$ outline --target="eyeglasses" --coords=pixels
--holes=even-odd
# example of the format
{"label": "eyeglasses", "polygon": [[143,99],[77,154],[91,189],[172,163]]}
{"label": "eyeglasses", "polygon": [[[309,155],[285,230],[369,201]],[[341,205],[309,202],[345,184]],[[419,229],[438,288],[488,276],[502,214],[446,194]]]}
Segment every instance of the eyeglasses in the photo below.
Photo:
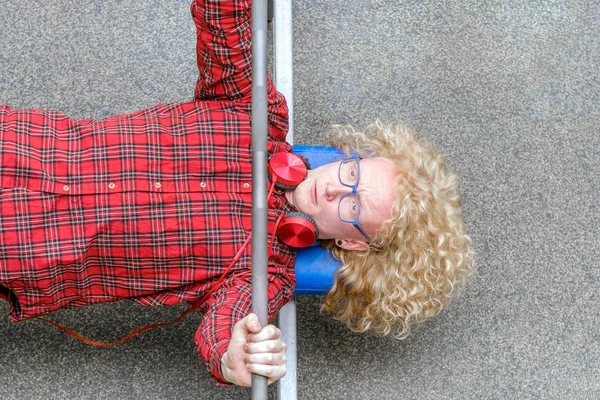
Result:
{"label": "eyeglasses", "polygon": [[352,224],[368,241],[371,241],[369,237],[359,225],[358,222],[360,214],[360,202],[358,197],[357,188],[360,177],[360,166],[358,156],[354,155],[354,156],[343,160],[340,164],[338,174],[340,182],[345,186],[351,188],[351,192],[344,195],[340,200],[338,207],[339,218],[344,222]]}

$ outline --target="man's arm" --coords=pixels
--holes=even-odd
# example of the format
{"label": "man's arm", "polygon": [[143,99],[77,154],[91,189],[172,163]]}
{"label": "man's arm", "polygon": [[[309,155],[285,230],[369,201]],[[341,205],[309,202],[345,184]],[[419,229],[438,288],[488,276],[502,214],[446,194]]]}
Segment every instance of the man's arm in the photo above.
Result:
{"label": "man's arm", "polygon": [[[191,9],[197,32],[197,43],[196,48],[199,76],[195,89],[196,100],[215,101],[235,101],[246,105],[248,113],[252,98],[252,75],[251,0],[195,0],[192,4]],[[267,88],[269,120],[269,139],[284,142],[288,131],[288,112],[285,98],[277,92],[271,79],[267,75]]]}
{"label": "man's arm", "polygon": [[251,45],[251,0],[195,0],[192,4],[191,9],[197,32],[197,43],[196,48],[199,76],[195,91],[195,98],[202,100],[210,100],[221,101],[226,100],[251,102],[251,62],[252,58]]}
{"label": "man's arm", "polygon": [[[251,295],[250,272],[241,277],[233,277],[222,284],[209,298],[201,308],[203,315],[202,322],[196,334],[196,341],[199,353],[211,375],[221,384],[236,384],[249,387],[251,372],[267,376],[271,383],[285,375],[285,345],[279,329],[272,325],[261,328],[255,315],[250,313],[251,303]],[[282,277],[270,275],[268,290],[269,304],[269,320],[273,319],[278,310],[291,298],[293,291],[293,284]]]}

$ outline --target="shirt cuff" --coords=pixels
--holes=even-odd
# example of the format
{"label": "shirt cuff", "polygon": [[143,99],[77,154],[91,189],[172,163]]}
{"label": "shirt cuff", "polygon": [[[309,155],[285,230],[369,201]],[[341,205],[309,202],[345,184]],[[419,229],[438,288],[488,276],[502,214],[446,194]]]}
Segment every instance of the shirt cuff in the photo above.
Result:
{"label": "shirt cuff", "polygon": [[226,381],[223,376],[221,368],[222,364],[221,361],[222,357],[227,350],[228,346],[228,341],[226,340],[215,344],[211,350],[212,355],[207,364],[210,375],[214,378],[217,383],[217,386],[221,387],[232,386],[233,383]]}

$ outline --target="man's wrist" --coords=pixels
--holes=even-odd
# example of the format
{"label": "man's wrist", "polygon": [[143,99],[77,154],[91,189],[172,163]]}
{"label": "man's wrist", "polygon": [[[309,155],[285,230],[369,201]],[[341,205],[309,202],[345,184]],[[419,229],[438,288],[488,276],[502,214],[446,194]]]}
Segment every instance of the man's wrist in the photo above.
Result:
{"label": "man's wrist", "polygon": [[235,383],[230,375],[230,371],[228,359],[228,352],[226,351],[221,358],[221,373],[222,375],[224,380],[230,383]]}

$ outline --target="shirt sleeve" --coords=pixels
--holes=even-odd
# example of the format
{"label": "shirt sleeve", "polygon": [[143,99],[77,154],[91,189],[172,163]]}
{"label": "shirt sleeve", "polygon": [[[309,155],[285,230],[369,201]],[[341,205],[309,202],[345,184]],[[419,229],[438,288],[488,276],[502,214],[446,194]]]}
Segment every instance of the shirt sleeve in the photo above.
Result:
{"label": "shirt sleeve", "polygon": [[[197,348],[205,366],[211,375],[220,385],[226,385],[230,383],[225,381],[221,373],[221,358],[227,349],[231,338],[234,325],[251,312],[251,273],[249,272],[228,279],[216,290],[202,307],[203,317],[195,337]],[[269,322],[273,319],[277,313],[290,299],[293,293],[293,283],[285,277],[280,275],[269,274],[268,295],[269,302],[268,306]]]}
{"label": "shirt sleeve", "polygon": [[[251,19],[252,0],[193,0],[191,7],[192,15],[196,26],[197,36],[196,52],[199,75],[195,90],[195,99],[203,101],[235,101],[244,105],[244,111],[248,113],[252,98],[252,40]],[[284,96],[277,91],[268,73],[267,82],[269,138],[284,143],[288,130],[288,109]]]}
{"label": "shirt sleeve", "polygon": [[197,32],[197,43],[196,48],[199,76],[195,91],[195,98],[202,100],[244,100],[250,103],[251,97],[251,62],[252,58],[251,49],[251,0],[234,0],[230,1],[216,0],[195,0],[192,4],[191,9]]}

